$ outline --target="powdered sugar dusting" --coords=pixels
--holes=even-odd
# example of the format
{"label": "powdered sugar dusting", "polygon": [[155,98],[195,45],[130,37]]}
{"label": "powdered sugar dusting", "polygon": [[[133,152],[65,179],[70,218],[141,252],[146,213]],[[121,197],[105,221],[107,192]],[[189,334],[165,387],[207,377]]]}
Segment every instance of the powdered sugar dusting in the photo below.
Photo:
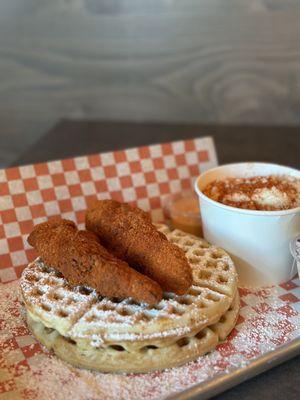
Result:
{"label": "powdered sugar dusting", "polygon": [[234,369],[243,367],[259,356],[296,337],[300,337],[300,317],[298,312],[299,298],[295,296],[300,287],[300,281],[294,280],[287,284],[285,288],[292,288],[293,294],[281,286],[259,290],[240,289],[242,307],[236,327],[225,342],[219,345],[215,351],[181,367],[163,371],[144,374],[119,375],[115,374],[103,374],[75,368],[61,361],[41,346],[36,344],[34,338],[31,346],[22,346],[25,341],[20,338],[27,338],[29,334],[24,321],[18,291],[18,282],[0,286],[1,355],[0,366],[7,375],[7,379],[3,383],[4,390],[16,394],[16,398],[31,400],[35,399],[46,398],[50,400],[62,400],[68,398],[75,400],[124,399],[161,399],[223,373],[229,373]]}
{"label": "powdered sugar dusting", "polygon": [[3,342],[16,336],[20,333],[20,328],[23,324],[24,319],[22,315],[21,304],[21,295],[19,289],[19,284],[16,280],[10,284],[0,286],[0,302],[1,306],[0,311],[0,340]]}
{"label": "powdered sugar dusting", "polygon": [[[157,340],[175,336],[179,338],[192,332],[197,327],[203,327],[210,324],[211,320],[216,317],[216,313],[221,316],[228,309],[228,302],[232,301],[237,285],[237,276],[232,260],[224,251],[213,246],[201,239],[187,234],[179,230],[170,231],[166,232],[166,225],[160,225],[158,229],[165,232],[169,240],[175,243],[185,251],[193,272],[194,283],[185,295],[178,296],[173,293],[164,293],[163,299],[157,305],[137,304],[132,298],[122,299],[117,299],[98,296],[93,289],[81,286],[71,287],[61,274],[48,266],[39,258],[33,262],[23,271],[20,283],[26,304],[37,309],[47,326],[55,329],[64,336],[70,337],[74,340],[81,339],[89,340],[92,336],[91,346],[97,347],[103,347],[105,342],[116,341]],[[80,290],[86,290],[85,296],[80,295]]]}

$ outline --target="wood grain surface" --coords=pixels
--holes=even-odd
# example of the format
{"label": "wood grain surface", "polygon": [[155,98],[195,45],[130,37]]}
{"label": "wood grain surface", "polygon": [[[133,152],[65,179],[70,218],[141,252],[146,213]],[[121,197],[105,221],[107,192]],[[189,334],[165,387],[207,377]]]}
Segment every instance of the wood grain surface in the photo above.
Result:
{"label": "wood grain surface", "polygon": [[7,164],[62,118],[146,121],[178,121],[226,124],[247,124],[296,125],[300,123],[300,1],[294,0],[110,0],[0,0],[0,164]]}

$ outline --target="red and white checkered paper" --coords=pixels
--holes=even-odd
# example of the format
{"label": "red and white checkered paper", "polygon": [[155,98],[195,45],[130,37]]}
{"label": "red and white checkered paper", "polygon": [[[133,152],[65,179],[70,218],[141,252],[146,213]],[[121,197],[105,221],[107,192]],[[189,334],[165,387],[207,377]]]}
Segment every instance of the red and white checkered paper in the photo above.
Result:
{"label": "red and white checkered paper", "polygon": [[27,246],[26,239],[34,225],[56,214],[72,219],[82,226],[86,207],[96,198],[112,198],[133,203],[146,210],[150,210],[154,220],[163,220],[162,204],[165,196],[192,187],[193,180],[200,172],[215,166],[217,162],[213,143],[209,137],[199,139],[162,144],[14,168],[0,171],[0,282],[0,392],[0,400],[15,399],[69,399],[73,400],[163,398],[222,373],[244,366],[255,358],[295,338],[300,336],[300,280],[293,280],[277,287],[253,291],[241,288],[241,310],[237,325],[225,343],[220,344],[214,352],[180,368],[143,375],[121,375],[94,373],[73,368],[59,360],[37,343],[26,327],[19,298],[17,281],[25,265],[37,255]]}

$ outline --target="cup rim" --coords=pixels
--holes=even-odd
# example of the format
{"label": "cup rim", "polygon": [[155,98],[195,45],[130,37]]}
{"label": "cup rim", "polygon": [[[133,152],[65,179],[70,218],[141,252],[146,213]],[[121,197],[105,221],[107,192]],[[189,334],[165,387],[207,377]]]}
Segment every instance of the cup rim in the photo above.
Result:
{"label": "cup rim", "polygon": [[219,166],[212,168],[204,172],[197,177],[195,181],[194,186],[196,192],[198,196],[214,206],[230,211],[242,214],[246,214],[256,216],[266,216],[275,217],[288,215],[293,214],[300,212],[300,206],[285,210],[272,211],[258,210],[251,210],[234,207],[220,203],[212,199],[205,195],[199,187],[198,181],[202,178],[209,173],[222,169],[223,167],[246,166],[244,165],[254,164],[260,166],[273,166],[280,167],[296,172],[300,175],[300,170],[291,167],[273,163],[257,162],[242,162],[238,163],[231,163],[223,164]]}

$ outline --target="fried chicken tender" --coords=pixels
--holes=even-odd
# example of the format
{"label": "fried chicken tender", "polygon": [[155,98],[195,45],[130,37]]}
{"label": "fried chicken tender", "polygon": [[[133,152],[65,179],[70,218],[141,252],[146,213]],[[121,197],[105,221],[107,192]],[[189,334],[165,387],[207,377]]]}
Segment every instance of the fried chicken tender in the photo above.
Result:
{"label": "fried chicken tender", "polygon": [[70,221],[58,218],[54,218],[46,222],[42,223],[36,226],[28,238],[28,243],[35,248],[46,264],[60,271],[70,284],[75,285],[86,285],[95,289],[103,296],[122,298],[131,297],[138,302],[144,302],[152,305],[158,302],[162,299],[162,289],[156,282],[134,270],[125,262],[118,259],[107,251],[100,243],[99,239],[94,233],[82,230],[78,230],[74,223]]}
{"label": "fried chicken tender", "polygon": [[156,229],[147,213],[138,208],[134,208],[125,203],[121,203],[111,200],[102,200],[95,203],[86,213],[86,228],[99,236],[102,243],[117,257],[128,262],[128,264],[159,283],[163,290],[173,292],[180,295],[185,293],[192,283],[192,272],[189,264],[182,249],[168,241],[166,237]]}

